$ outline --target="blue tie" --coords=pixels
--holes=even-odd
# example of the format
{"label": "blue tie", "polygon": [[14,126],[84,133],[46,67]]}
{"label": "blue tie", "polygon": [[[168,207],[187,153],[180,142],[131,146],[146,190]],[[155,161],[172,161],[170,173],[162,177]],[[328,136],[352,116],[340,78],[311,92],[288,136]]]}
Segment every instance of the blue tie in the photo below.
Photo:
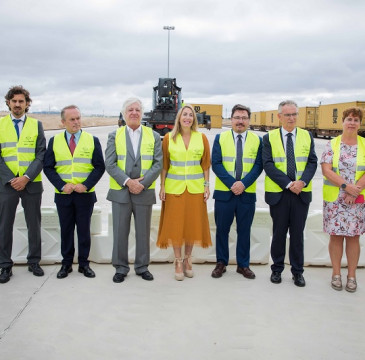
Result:
{"label": "blue tie", "polygon": [[19,127],[18,125],[20,121],[21,123],[21,120],[13,119],[15,129],[17,134],[18,139],[19,141],[20,134]]}
{"label": "blue tie", "polygon": [[241,179],[243,167],[242,160],[243,153],[242,148],[242,135],[238,134],[240,135],[237,135],[237,139],[236,158],[236,180],[240,180]]}

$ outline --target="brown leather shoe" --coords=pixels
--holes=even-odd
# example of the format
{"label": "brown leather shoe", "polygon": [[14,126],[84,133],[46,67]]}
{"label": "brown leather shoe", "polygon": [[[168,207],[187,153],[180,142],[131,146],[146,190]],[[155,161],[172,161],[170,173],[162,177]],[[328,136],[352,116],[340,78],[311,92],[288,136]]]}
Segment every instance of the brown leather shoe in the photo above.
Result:
{"label": "brown leather shoe", "polygon": [[248,267],[239,267],[238,265],[237,269],[237,273],[238,273],[242,274],[245,278],[250,279],[255,279],[256,276],[255,275],[253,271]]}
{"label": "brown leather shoe", "polygon": [[216,265],[215,269],[212,272],[211,276],[214,278],[218,278],[222,277],[223,273],[227,272],[226,271],[226,267],[223,263],[219,262]]}

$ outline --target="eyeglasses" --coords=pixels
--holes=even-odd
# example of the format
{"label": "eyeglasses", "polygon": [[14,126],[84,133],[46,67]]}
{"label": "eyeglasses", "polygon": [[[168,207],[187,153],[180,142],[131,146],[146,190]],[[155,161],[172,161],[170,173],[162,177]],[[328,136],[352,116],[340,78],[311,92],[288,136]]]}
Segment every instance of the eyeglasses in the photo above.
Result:
{"label": "eyeglasses", "polygon": [[249,117],[243,116],[242,117],[238,116],[235,116],[231,119],[238,120],[249,120]]}
{"label": "eyeglasses", "polygon": [[285,117],[288,118],[293,117],[297,117],[298,113],[293,113],[291,114],[281,114]]}
{"label": "eyeglasses", "polygon": [[348,122],[360,123],[360,119],[356,117],[355,118],[349,117],[345,118],[344,120]]}

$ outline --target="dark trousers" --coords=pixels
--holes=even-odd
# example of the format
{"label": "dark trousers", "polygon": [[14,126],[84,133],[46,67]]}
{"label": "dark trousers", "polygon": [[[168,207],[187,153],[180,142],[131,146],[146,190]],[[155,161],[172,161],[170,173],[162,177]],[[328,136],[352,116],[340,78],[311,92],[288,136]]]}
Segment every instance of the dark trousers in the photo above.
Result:
{"label": "dark trousers", "polygon": [[85,266],[89,264],[88,258],[90,250],[91,242],[90,228],[92,212],[94,207],[94,203],[85,203],[77,201],[72,201],[66,204],[56,203],[60,223],[61,233],[61,253],[63,258],[62,263],[64,265],[72,265],[75,251],[74,242],[75,225],[77,227],[78,245],[78,261],[80,266]]}
{"label": "dark trousers", "polygon": [[28,233],[28,248],[27,263],[38,263],[41,259],[41,205],[42,193],[30,193],[26,190],[18,191],[0,192],[0,267],[5,268],[10,267],[14,264],[11,258],[13,239],[13,229],[17,207],[20,198],[24,212]]}
{"label": "dark trousers", "polygon": [[255,203],[243,203],[238,196],[234,196],[228,201],[215,200],[215,212],[214,212],[216,227],[216,252],[217,262],[221,262],[228,266],[229,256],[229,232],[235,216],[236,217],[237,235],[236,253],[237,265],[241,267],[249,267],[250,255],[250,237],[251,227],[255,211]]}
{"label": "dark trousers", "polygon": [[304,238],[303,234],[308,213],[309,205],[303,202],[299,196],[288,190],[284,190],[281,200],[275,205],[270,205],[270,213],[273,223],[273,235],[271,247],[271,255],[273,262],[271,266],[272,271],[281,272],[284,270],[284,261],[286,249],[286,240],[288,229],[289,231],[290,240],[289,249],[289,256],[291,267],[291,272],[294,274],[302,274],[304,270],[303,268],[304,260]]}

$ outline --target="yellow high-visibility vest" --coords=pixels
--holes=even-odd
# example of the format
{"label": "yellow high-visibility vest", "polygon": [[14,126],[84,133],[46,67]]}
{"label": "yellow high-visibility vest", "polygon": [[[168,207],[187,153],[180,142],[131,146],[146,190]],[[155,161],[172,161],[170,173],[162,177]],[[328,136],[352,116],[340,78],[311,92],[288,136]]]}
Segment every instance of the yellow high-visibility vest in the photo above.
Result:
{"label": "yellow high-visibility vest", "polygon": [[[294,152],[296,164],[296,180],[300,180],[301,177],[305,169],[310,151],[311,143],[311,139],[308,131],[302,129],[297,127],[296,130],[296,135]],[[269,132],[269,139],[271,146],[273,160],[276,168],[277,168],[286,174],[287,170],[287,160],[281,137],[281,129],[279,128]],[[265,192],[279,192],[283,191],[281,187],[273,181],[266,175],[265,178]],[[312,180],[310,183],[301,190],[304,192],[310,192],[312,189]]]}
{"label": "yellow high-visibility vest", "polygon": [[[18,175],[22,177],[35,157],[36,144],[38,136],[38,121],[32,117],[27,117],[20,135],[19,140],[12,120],[10,114],[0,119],[0,133],[1,155],[5,163],[15,176]],[[32,182],[41,182],[41,172]]]}
{"label": "yellow high-visibility vest", "polygon": [[[57,134],[54,138],[53,149],[56,163],[55,166],[55,170],[66,183],[79,184],[84,182],[93,170],[92,159],[94,148],[94,140],[92,135],[84,131],[81,134],[73,155],[71,153],[66,140],[64,132]],[[88,190],[88,192],[93,192],[94,188]],[[55,187],[55,192],[59,194],[59,192]]]}
{"label": "yellow high-visibility vest", "polygon": [[196,131],[192,131],[189,145],[187,150],[181,135],[179,133],[176,138],[176,143],[171,137],[171,133],[169,133],[169,142],[170,164],[165,181],[165,191],[169,194],[182,194],[187,187],[188,192],[193,194],[204,193],[204,174],[201,165],[201,161],[204,151],[204,146],[202,134]]}
{"label": "yellow high-visibility vest", "polygon": [[[357,142],[358,146],[357,149],[356,164],[355,183],[364,175],[365,171],[365,140],[363,137],[357,136]],[[339,187],[333,184],[324,176],[323,187],[323,199],[328,202],[333,202],[337,200],[340,191]],[[339,175],[339,168],[338,164],[340,155],[341,135],[331,140],[331,146],[333,153],[332,170]],[[361,192],[365,197],[365,188]]]}
{"label": "yellow high-visibility vest", "polygon": [[[141,158],[141,172],[140,177],[144,176],[151,167],[153,163],[154,153],[155,140],[152,129],[146,126],[142,126],[141,137],[142,137],[141,142],[140,152]],[[117,158],[117,164],[125,173],[127,151],[126,140],[126,126],[122,126],[116,131],[115,142]],[[110,177],[110,188],[114,190],[119,190],[123,188],[116,182],[114,178]],[[150,189],[155,189],[155,180],[149,188]]]}
{"label": "yellow high-visibility vest", "polygon": [[[236,149],[236,148],[232,132],[233,131],[229,130],[221,133],[219,141],[221,147],[222,157],[222,163],[224,167],[231,176],[235,177]],[[242,159],[243,165],[243,169],[241,179],[243,179],[251,170],[255,162],[260,143],[259,137],[255,134],[251,132],[247,132],[247,136],[246,136]],[[216,176],[215,190],[224,191],[230,191],[230,189]],[[248,187],[244,192],[252,193],[256,193],[256,181]]]}

